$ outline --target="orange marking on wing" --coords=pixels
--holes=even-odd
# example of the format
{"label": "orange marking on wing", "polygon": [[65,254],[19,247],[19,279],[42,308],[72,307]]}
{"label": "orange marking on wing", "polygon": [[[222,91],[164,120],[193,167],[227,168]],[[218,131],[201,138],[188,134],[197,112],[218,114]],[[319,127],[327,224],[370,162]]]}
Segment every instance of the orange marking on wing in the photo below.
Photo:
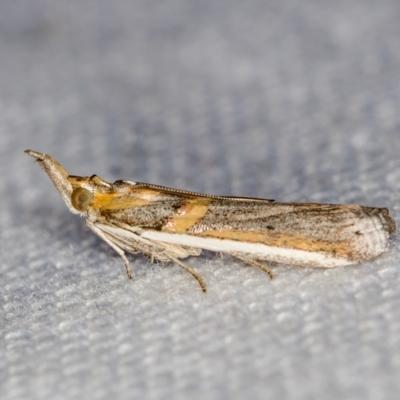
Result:
{"label": "orange marking on wing", "polygon": [[274,247],[280,247],[284,248],[302,250],[310,252],[326,252],[337,256],[346,258],[350,257],[354,250],[350,245],[350,241],[344,241],[333,243],[321,240],[317,240],[308,238],[304,238],[286,235],[268,235],[263,233],[232,230],[227,230],[223,231],[205,231],[195,236],[203,236],[214,237],[224,239],[229,239],[244,242],[259,243]]}
{"label": "orange marking on wing", "polygon": [[161,231],[179,233],[184,233],[195,224],[202,218],[204,217],[208,210],[208,207],[212,200],[203,198],[200,199],[197,198],[189,200],[185,203],[178,209],[176,211],[173,217],[169,219],[163,227]]}
{"label": "orange marking on wing", "polygon": [[141,189],[133,190],[130,188],[125,188],[109,193],[95,193],[94,198],[92,205],[92,208],[97,209],[115,210],[122,209],[134,208],[149,204],[153,201],[157,200],[160,192],[155,190]]}

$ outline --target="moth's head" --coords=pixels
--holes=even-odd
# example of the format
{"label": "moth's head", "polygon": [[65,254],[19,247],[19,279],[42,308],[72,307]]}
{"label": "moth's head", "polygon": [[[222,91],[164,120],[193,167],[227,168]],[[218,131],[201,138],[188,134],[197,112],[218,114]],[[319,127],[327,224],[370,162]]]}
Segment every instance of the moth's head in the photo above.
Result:
{"label": "moth's head", "polygon": [[96,189],[96,181],[98,180],[108,185],[108,184],[97,177],[87,177],[71,176],[54,158],[49,155],[30,150],[24,151],[35,159],[47,174],[59,192],[68,208],[72,213],[84,215],[90,206],[92,202]]}

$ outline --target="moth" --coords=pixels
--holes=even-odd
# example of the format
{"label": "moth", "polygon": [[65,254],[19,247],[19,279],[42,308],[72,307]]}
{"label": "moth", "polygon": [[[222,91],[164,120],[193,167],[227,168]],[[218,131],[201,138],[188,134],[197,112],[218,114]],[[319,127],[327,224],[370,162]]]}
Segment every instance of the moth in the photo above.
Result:
{"label": "moth", "polygon": [[86,225],[118,253],[124,262],[128,278],[132,279],[131,266],[124,252],[142,253],[154,260],[176,263],[195,277],[205,293],[206,285],[202,277],[192,268],[180,260],[190,256],[200,256],[202,249],[229,254],[251,265],[262,268],[272,277],[271,269],[261,262],[282,263],[300,266],[328,268],[360,263],[377,257],[387,249],[389,235],[395,231],[396,226],[387,209],[366,206],[304,203],[280,203],[273,200],[243,197],[217,196],[208,195],[127,180],[118,180],[110,184],[96,175],[85,177],[70,175],[52,156],[26,149],[27,154],[35,158],[54,184],[70,211],[85,218]]}

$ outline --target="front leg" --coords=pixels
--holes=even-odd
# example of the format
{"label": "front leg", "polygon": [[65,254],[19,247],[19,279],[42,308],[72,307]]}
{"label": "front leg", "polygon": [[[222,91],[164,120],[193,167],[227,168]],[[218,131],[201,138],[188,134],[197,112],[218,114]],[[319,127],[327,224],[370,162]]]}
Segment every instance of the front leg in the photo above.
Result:
{"label": "front leg", "polygon": [[118,246],[113,242],[113,238],[108,235],[103,231],[97,227],[94,223],[89,220],[85,220],[85,224],[97,235],[102,239],[112,248],[117,252],[124,262],[128,279],[132,280],[132,272],[130,264],[128,259],[125,255],[124,251]]}

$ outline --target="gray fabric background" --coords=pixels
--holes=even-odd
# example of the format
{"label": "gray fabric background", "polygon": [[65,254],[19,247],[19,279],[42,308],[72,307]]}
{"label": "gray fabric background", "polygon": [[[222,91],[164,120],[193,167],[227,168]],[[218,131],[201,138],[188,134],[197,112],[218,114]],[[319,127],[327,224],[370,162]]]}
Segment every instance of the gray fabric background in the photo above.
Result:
{"label": "gray fabric background", "polygon": [[74,175],[97,174],[110,181],[123,178],[215,194],[256,196],[288,201],[337,202],[389,207],[395,219],[400,220],[400,2],[393,0],[346,1],[314,0],[202,0],[112,0],[2,0],[0,10],[0,399],[397,399],[400,388],[400,240],[395,233],[388,254],[362,265],[325,271],[285,266],[274,267],[276,279],[270,283],[265,273],[226,256],[211,253],[187,260],[205,279],[210,290],[205,296],[191,276],[174,264],[152,264],[143,256],[130,256],[136,280],[128,283],[121,259],[68,211],[47,177],[23,151],[26,147],[51,154]]}

